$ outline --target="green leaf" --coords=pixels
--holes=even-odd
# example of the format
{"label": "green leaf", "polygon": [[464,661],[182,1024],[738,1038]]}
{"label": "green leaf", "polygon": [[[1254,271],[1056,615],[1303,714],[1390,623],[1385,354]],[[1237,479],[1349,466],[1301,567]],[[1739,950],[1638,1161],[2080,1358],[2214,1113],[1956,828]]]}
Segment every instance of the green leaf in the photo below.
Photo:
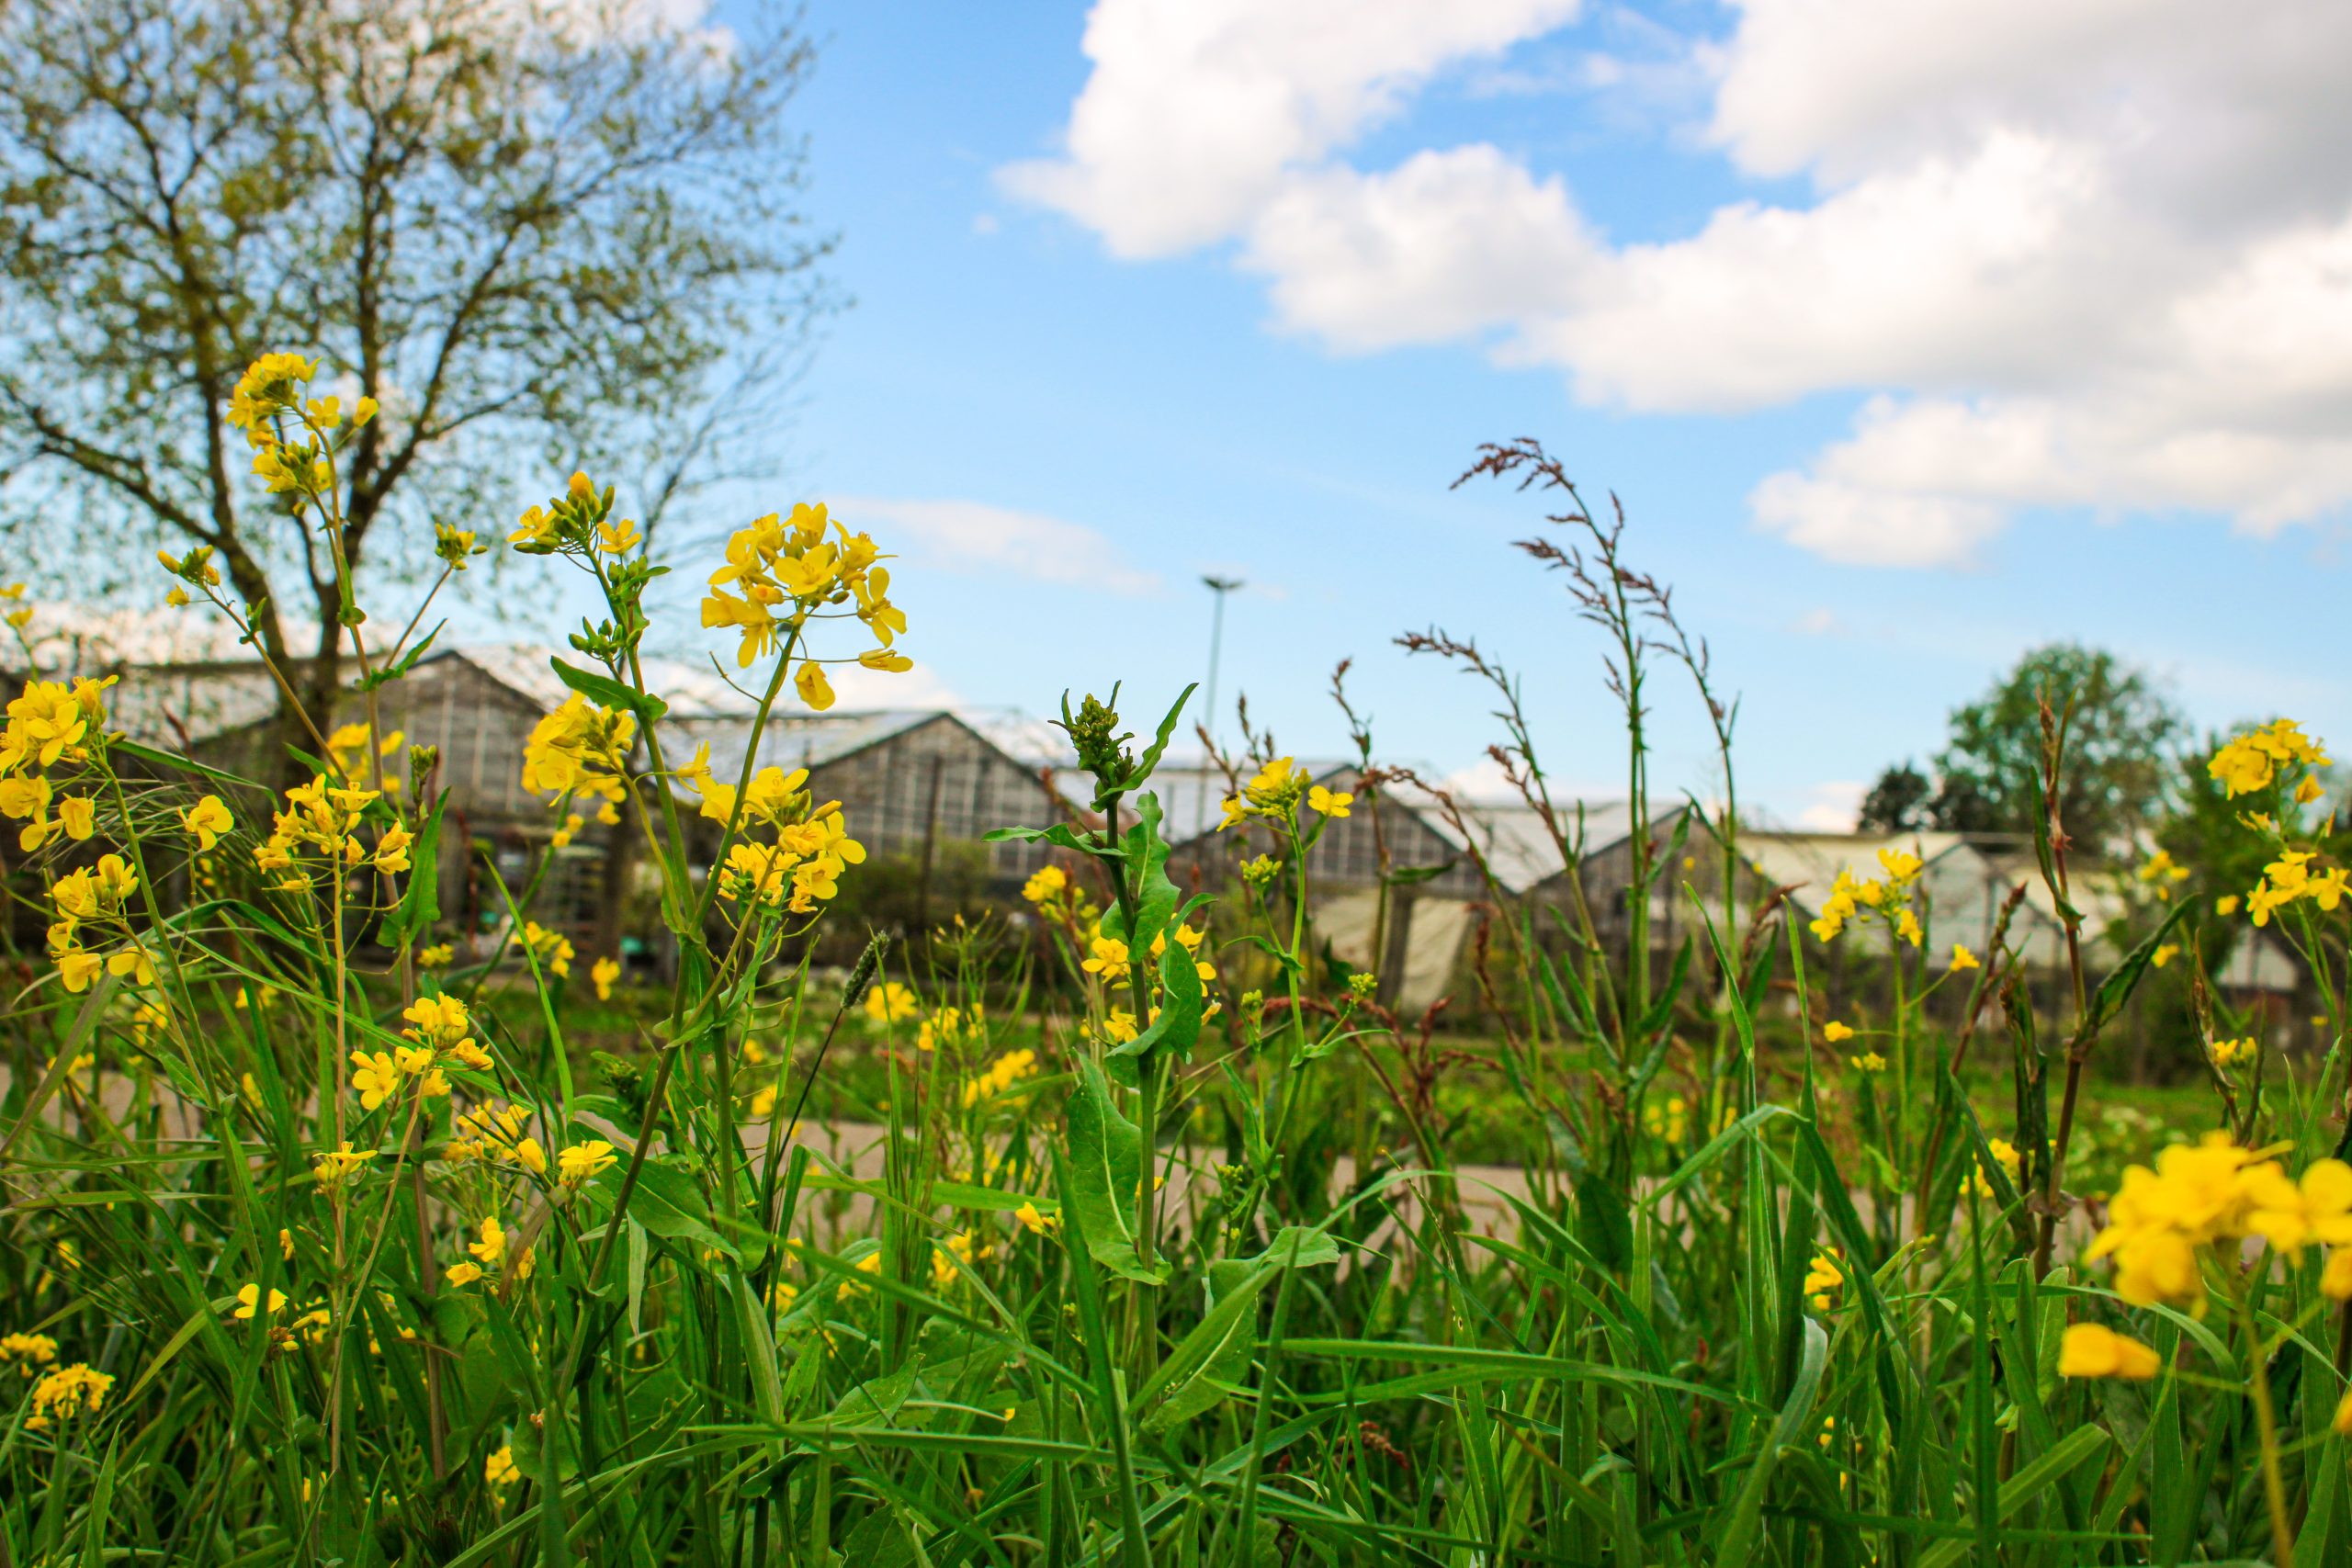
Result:
{"label": "green leaf", "polygon": [[1803,1320],[1803,1341],[1797,1368],[1789,1394],[1754,1458],[1711,1561],[1725,1564],[1756,1562],[1762,1506],[1781,1451],[1804,1440],[1827,1351],[1827,1338],[1819,1323],[1808,1316]]}
{"label": "green leaf", "polygon": [[1156,794],[1148,792],[1136,798],[1137,820],[1123,834],[1124,858],[1135,876],[1130,889],[1136,904],[1135,931],[1126,931],[1125,910],[1115,907],[1106,912],[1102,922],[1104,935],[1125,942],[1139,956],[1167,930],[1180,898],[1180,891],[1165,872],[1170,850],[1159,829],[1161,808]]}
{"label": "green leaf", "polygon": [[1188,1061],[1200,1035],[1204,1007],[1203,986],[1193,952],[1172,938],[1167,942],[1159,961],[1161,993],[1159,1014],[1136,1038],[1113,1047],[1109,1055],[1147,1059],[1154,1053],[1164,1053]]}
{"label": "green leaf", "polygon": [[2086,1032],[2095,1032],[2121,1010],[2152,962],[2157,950],[2189,910],[2189,900],[2177,900],[2154,932],[2132,948],[2120,964],[2102,980],[2094,994],[2086,1026]]}
{"label": "green leaf", "polygon": [[[1115,793],[1132,792],[1148,780],[1156,769],[1174,733],[1182,710],[1198,685],[1196,682],[1187,685],[1168,712],[1158,728],[1154,740],[1148,745],[1136,765],[1120,783]],[[1103,800],[1098,796],[1098,807]]]}
{"label": "green leaf", "polygon": [[703,1247],[715,1248],[736,1257],[739,1249],[713,1228],[709,1205],[694,1176],[657,1156],[643,1161],[628,1213],[650,1234],[671,1239],[690,1240]]}
{"label": "green leaf", "polygon": [[1123,852],[1105,849],[1080,835],[1067,824],[1057,824],[1045,829],[1016,827],[991,829],[982,836],[986,842],[1001,842],[1046,843],[1100,858],[1114,859],[1122,858]]}
{"label": "green leaf", "polygon": [[376,689],[403,677],[414,668],[448,623],[445,620],[392,664],[369,673],[356,683],[355,690],[365,693]]}
{"label": "green leaf", "polygon": [[1624,1189],[1601,1171],[1594,1168],[1575,1185],[1577,1238],[1602,1265],[1612,1271],[1622,1270],[1633,1251],[1630,1210]]}
{"label": "green leaf", "polygon": [[630,712],[648,725],[661,718],[667,711],[666,703],[658,697],[640,693],[612,677],[575,667],[559,657],[550,656],[550,668],[568,687],[606,708]]}
{"label": "green leaf", "polygon": [[440,831],[448,792],[445,789],[434,801],[420,826],[410,852],[411,869],[400,903],[383,923],[379,935],[387,945],[396,947],[428,931],[440,916],[437,893]]}
{"label": "green leaf", "polygon": [[1095,1063],[1081,1064],[1076,1089],[1067,1105],[1070,1208],[1078,1211],[1091,1257],[1124,1278],[1157,1283],[1164,1277],[1164,1269],[1145,1267],[1138,1258],[1132,1220],[1143,1175],[1142,1136],[1139,1128],[1117,1111],[1110,1084]]}

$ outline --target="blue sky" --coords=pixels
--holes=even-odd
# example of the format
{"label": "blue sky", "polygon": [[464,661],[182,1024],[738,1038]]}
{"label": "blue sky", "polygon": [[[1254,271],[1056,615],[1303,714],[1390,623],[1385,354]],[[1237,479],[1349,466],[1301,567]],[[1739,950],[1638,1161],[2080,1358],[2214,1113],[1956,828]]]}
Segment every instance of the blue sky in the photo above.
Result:
{"label": "blue sky", "polygon": [[[1470,683],[1391,646],[1396,632],[1434,624],[1470,636],[1522,674],[1553,773],[1606,794],[1623,763],[1594,633],[1511,540],[1537,529],[1533,502],[1491,486],[1448,492],[1480,441],[1533,434],[1630,512],[1629,558],[1676,586],[1678,606],[1741,699],[1741,790],[1783,819],[1829,822],[1883,763],[1934,748],[1946,713],[2034,642],[2065,637],[2109,646],[2157,671],[2204,724],[2283,710],[2352,747],[2352,698],[2342,672],[2343,505],[2352,477],[2327,423],[2352,380],[2344,192],[2319,96],[2281,82],[2316,37],[2251,57],[2091,17],[2099,7],[1978,6],[1962,61],[1929,17],[1913,35],[1813,13],[1844,53],[1814,49],[1785,0],[1628,8],[1535,0],[1343,6],[1368,41],[1335,65],[1304,5],[1107,1],[1090,59],[1087,6],[817,1],[820,66],[799,107],[813,143],[812,215],[842,236],[834,276],[856,301],[832,326],[805,389],[778,500],[820,497],[904,556],[895,581],[923,668],[902,690],[1048,712],[1061,690],[1126,682],[1138,718],[1204,671],[1212,570],[1249,580],[1228,613],[1223,683],[1298,752],[1330,754],[1344,739],[1325,680],[1343,656],[1386,754],[1447,773],[1472,765],[1497,731]],[[1709,790],[1704,723],[1669,678],[1657,724],[1661,780]],[[2143,125],[2211,122],[2214,183],[2152,180]],[[2086,82],[2110,89],[2095,113],[2040,79],[2050,10],[2089,17],[2069,40]],[[1269,103],[1298,139],[1259,160],[1249,123]],[[2216,216],[2214,186],[2266,189],[2270,199]],[[2204,108],[2284,104],[2252,130]],[[1192,35],[1121,46],[1120,28]]]}

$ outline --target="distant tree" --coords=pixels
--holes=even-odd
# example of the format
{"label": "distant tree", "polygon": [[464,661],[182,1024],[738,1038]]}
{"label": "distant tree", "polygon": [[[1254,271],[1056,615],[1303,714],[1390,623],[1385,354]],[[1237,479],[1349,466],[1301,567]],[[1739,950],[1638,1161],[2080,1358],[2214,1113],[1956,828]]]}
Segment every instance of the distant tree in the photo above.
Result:
{"label": "distant tree", "polygon": [[2042,752],[2039,702],[2045,691],[2058,710],[2071,709],[2061,816],[2078,854],[2115,858],[2154,833],[2178,762],[2173,753],[2185,724],[2165,695],[2143,673],[2103,651],[2056,643],[2030,652],[1979,699],[1952,712],[1946,743],[1932,760],[1933,779],[1909,761],[1886,768],[1863,798],[1857,824],[1866,831],[1898,831],[1927,828],[1962,832],[2030,834]]}
{"label": "distant tree", "polygon": [[1980,699],[1951,713],[1947,743],[1934,760],[1939,784],[1930,813],[1937,827],[1957,830],[2031,833],[2043,748],[2039,709],[2043,694],[2066,718],[2066,754],[2059,804],[2062,821],[2079,856],[2117,859],[2154,834],[2177,765],[2175,753],[2186,726],[2177,708],[2147,675],[2105,651],[2059,642],[2031,650]]}
{"label": "distant tree", "polygon": [[1931,827],[1934,787],[1929,779],[1908,761],[1885,769],[1865,795],[1858,810],[1858,828],[1864,832],[1903,832]]}
{"label": "distant tree", "polygon": [[381,574],[429,563],[433,522],[482,529],[577,464],[645,465],[659,498],[677,491],[676,456],[707,454],[713,401],[756,402],[730,371],[799,330],[826,298],[816,268],[829,243],[807,234],[795,210],[804,156],[782,115],[813,58],[786,8],[744,7],[745,29],[716,34],[636,0],[40,0],[0,6],[0,471],[9,479],[0,516],[19,558],[73,563],[76,592],[98,592],[93,570],[143,561],[153,546],[212,547],[232,592],[255,606],[266,652],[302,673],[301,706],[325,716],[349,642],[326,541],[293,525],[246,471],[249,457],[223,419],[240,373],[265,350],[323,355],[320,388],[381,407],[346,451],[343,503],[351,566]]}

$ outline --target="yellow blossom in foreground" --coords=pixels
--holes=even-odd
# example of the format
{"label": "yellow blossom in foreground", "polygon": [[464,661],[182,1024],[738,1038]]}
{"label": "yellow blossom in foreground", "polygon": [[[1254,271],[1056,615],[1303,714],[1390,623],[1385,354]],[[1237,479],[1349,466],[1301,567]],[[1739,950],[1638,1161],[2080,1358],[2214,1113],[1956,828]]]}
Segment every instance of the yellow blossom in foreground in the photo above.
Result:
{"label": "yellow blossom in foreground", "polygon": [[612,957],[600,957],[591,965],[591,980],[598,1000],[609,1000],[614,985],[620,977],[622,966]]}
{"label": "yellow blossom in foreground", "polygon": [[332,1188],[340,1184],[377,1156],[374,1149],[356,1150],[347,1140],[336,1151],[324,1151],[314,1156],[314,1174],[320,1186]]}
{"label": "yellow blossom in foreground", "polygon": [[1088,973],[1097,975],[1107,984],[1125,977],[1129,971],[1130,954],[1126,944],[1115,939],[1096,936],[1090,941],[1091,955],[1081,963],[1081,968]]}
{"label": "yellow blossom in foreground", "polygon": [[460,1289],[480,1280],[484,1275],[481,1266],[469,1262],[460,1262],[451,1266],[444,1276],[445,1282],[452,1289]]}
{"label": "yellow blossom in foreground", "polygon": [[2170,1301],[2203,1310],[2204,1290],[2199,1261],[2200,1250],[2211,1247],[2233,1258],[2238,1243],[2257,1235],[2290,1256],[2312,1241],[2335,1246],[2352,1243],[2352,1168],[2332,1159],[2314,1161],[2298,1183],[2278,1164],[2234,1143],[2226,1133],[2214,1132],[2195,1145],[2177,1145],[2163,1151],[2154,1168],[2131,1166],[2109,1205],[2110,1224],[2093,1240],[2088,1258],[2114,1258],[2116,1293],[2135,1306]]}
{"label": "yellow blossom in foreground", "polygon": [[1032,904],[1045,904],[1057,897],[1068,887],[1068,874],[1060,866],[1048,864],[1028,877],[1022,890],[1022,898]]}
{"label": "yellow blossom in foreground", "polygon": [[618,1162],[610,1144],[601,1140],[594,1140],[565,1147],[558,1154],[561,1180],[570,1187],[582,1185]]}
{"label": "yellow blossom in foreground", "polygon": [[2060,1375],[2066,1378],[2146,1381],[2154,1377],[2161,1369],[2161,1359],[2153,1348],[2098,1325],[2085,1323],[2067,1326],[2062,1339],[2058,1367]]}
{"label": "yellow blossom in foreground", "polygon": [[1841,1021],[1830,1021],[1824,1026],[1823,1037],[1828,1043],[1838,1043],[1854,1037],[1856,1032],[1849,1026]]}
{"label": "yellow blossom in foreground", "polygon": [[187,833],[196,839],[199,851],[211,851],[220,838],[233,829],[233,820],[224,803],[216,795],[208,794],[181,814],[182,827]]}
{"label": "yellow blossom in foreground", "polygon": [[1951,972],[1979,969],[1982,964],[1975,954],[1964,945],[1955,944],[1949,966]]}
{"label": "yellow blossom in foreground", "polygon": [[1037,1209],[1033,1201],[1025,1201],[1014,1211],[1013,1218],[1033,1234],[1046,1235],[1057,1234],[1060,1227],[1060,1215],[1043,1213]]}
{"label": "yellow blossom in foreground", "polygon": [[1325,817],[1343,818],[1348,817],[1354,796],[1352,793],[1330,791],[1318,784],[1311,787],[1306,799],[1308,808]]}

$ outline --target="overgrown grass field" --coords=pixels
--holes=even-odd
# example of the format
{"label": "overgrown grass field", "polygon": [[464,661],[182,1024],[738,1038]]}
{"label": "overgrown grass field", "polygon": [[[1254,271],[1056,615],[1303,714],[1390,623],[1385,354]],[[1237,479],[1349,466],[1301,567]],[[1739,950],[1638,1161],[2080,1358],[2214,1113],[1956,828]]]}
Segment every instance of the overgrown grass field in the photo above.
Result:
{"label": "overgrown grass field", "polygon": [[[1498,908],[1495,991],[1475,1032],[1429,1034],[1318,947],[1310,916],[1321,834],[1373,801],[1330,792],[1270,748],[1233,760],[1230,875],[1203,893],[1172,880],[1152,774],[1184,720],[1176,693],[1136,723],[1117,688],[1061,709],[1080,766],[1072,822],[1006,834],[1044,848],[1017,919],[868,941],[847,973],[813,967],[831,902],[860,875],[859,826],[791,774],[672,753],[641,656],[658,573],[613,492],[580,476],[512,530],[516,570],[584,571],[605,604],[556,668],[573,694],[532,737],[523,781],[561,822],[600,817],[640,843],[677,978],[657,992],[586,959],[533,917],[536,874],[511,887],[497,944],[453,942],[436,884],[446,830],[437,758],[383,732],[379,695],[423,650],[419,605],[362,614],[346,577],[345,709],[292,716],[286,778],[234,779],[110,728],[118,689],[76,671],[36,670],[8,705],[0,781],[28,950],[6,1010],[6,1249],[0,1267],[0,1565],[123,1564],[855,1564],[2020,1565],[2351,1561],[2352,1223],[2341,1026],[2345,869],[2312,852],[2326,756],[2290,723],[2241,735],[2211,761],[2267,864],[2255,890],[2188,883],[2129,952],[2101,952],[2075,912],[2065,822],[2042,814],[2038,872],[2068,929],[2061,1010],[2036,1012],[2004,925],[1982,952],[1939,933],[1914,856],[1894,850],[1824,888],[1742,907],[1733,721],[1700,646],[1555,463],[1523,444],[1480,463],[1556,506],[1530,552],[1562,574],[1622,699],[1634,819],[1646,821],[1655,683],[1695,682],[1727,784],[1671,844],[1635,843],[1630,941],[1603,942],[1579,885],[1561,916]],[[883,545],[808,506],[751,522],[710,561],[699,617],[760,714],[832,702],[828,664],[904,669]],[[2200,931],[2256,917],[2311,968],[2334,1042],[2319,1054],[2279,1053],[2200,980],[2186,992],[2207,1068],[2196,1086],[2121,1100],[2102,1073],[2132,992],[2159,964],[2199,964]],[[315,362],[273,354],[247,372],[233,415],[262,477],[339,561],[338,455],[370,412],[311,396]],[[1463,640],[1412,639],[1491,686],[1509,771],[1578,866],[1572,816],[1551,800],[1514,678]],[[1805,970],[1823,943],[1853,943],[1883,972],[1882,1004],[1830,1019]],[[166,560],[175,599],[249,629],[250,605],[203,550]],[[2055,802],[2068,769],[2068,694],[2048,693],[2035,788]],[[877,1169],[834,1164],[814,1124],[848,1116],[880,1127]],[[1654,953],[1650,895],[1683,902],[1694,937]],[[444,579],[488,547],[445,527]],[[1460,1168],[1492,1162],[1524,1173],[1499,1197]],[[1702,898],[1679,868],[1696,857],[1723,873]]]}

